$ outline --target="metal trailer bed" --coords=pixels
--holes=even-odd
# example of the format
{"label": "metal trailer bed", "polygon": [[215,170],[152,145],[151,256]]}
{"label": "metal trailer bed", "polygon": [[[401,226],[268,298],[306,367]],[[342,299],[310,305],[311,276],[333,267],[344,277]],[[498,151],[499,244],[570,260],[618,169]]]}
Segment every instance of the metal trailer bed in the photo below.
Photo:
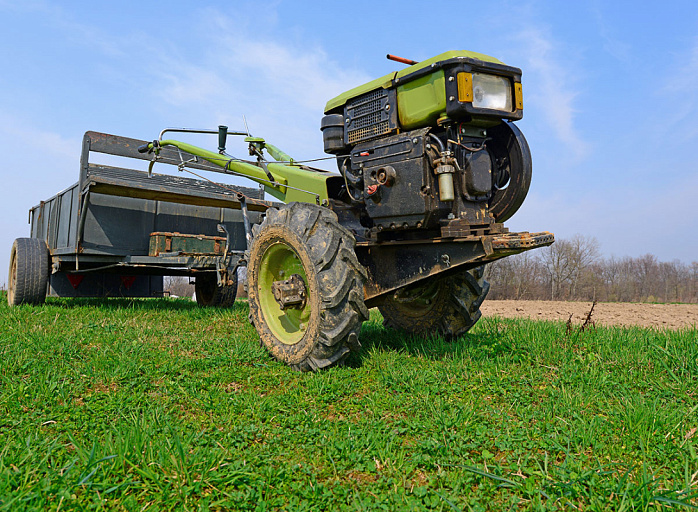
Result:
{"label": "metal trailer bed", "polygon": [[[47,291],[50,295],[64,297],[138,297],[163,295],[163,276],[196,276],[197,299],[200,304],[229,305],[232,285],[237,285],[236,268],[246,249],[250,223],[260,222],[262,212],[274,203],[263,200],[263,190],[220,184],[204,179],[195,179],[90,163],[90,153],[98,153],[150,161],[151,156],[138,153],[137,148],[146,141],[89,131],[83,137],[79,182],[32,208],[29,213],[32,243],[38,246],[42,240],[48,249]],[[157,162],[177,166],[188,160],[186,167],[220,172],[220,168],[205,161],[191,162],[192,156],[173,148],[164,148]],[[40,292],[28,292],[27,300],[19,301],[16,294],[23,284],[15,278],[15,286],[8,296],[9,302],[43,302]],[[9,289],[13,284],[13,265],[22,264],[20,256],[28,251],[17,244],[13,245]],[[27,270],[41,274],[44,269]]]}

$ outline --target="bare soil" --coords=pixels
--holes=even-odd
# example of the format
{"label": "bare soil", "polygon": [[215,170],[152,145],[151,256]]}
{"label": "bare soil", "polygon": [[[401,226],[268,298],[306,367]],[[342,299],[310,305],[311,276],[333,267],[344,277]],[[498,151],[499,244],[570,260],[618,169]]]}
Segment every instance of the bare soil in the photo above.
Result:
{"label": "bare soil", "polygon": [[[657,304],[635,303],[597,303],[593,310],[592,319],[596,324],[610,326],[638,326],[665,329],[697,328],[698,324],[698,304]],[[481,307],[481,311],[484,317],[498,316],[506,318],[515,318],[519,317],[546,320],[557,320],[567,322],[571,314],[573,324],[577,325],[583,322],[592,306],[591,302],[542,301],[519,300],[485,300]]]}

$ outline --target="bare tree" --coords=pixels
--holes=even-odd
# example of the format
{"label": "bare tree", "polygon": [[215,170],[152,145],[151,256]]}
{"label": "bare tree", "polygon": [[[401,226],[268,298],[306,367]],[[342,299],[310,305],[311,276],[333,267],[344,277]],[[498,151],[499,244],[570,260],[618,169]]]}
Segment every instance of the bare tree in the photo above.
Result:
{"label": "bare tree", "polygon": [[511,257],[498,260],[490,264],[485,267],[485,279],[492,283],[497,283],[496,287],[491,288],[489,296],[496,299],[505,299],[513,297],[512,288],[513,270],[511,261],[519,256],[517,255]]}
{"label": "bare tree", "polygon": [[694,261],[691,265],[689,272],[690,277],[690,285],[688,293],[689,299],[687,299],[691,302],[698,302],[698,261]]}
{"label": "bare tree", "polygon": [[570,282],[573,275],[572,251],[573,247],[569,241],[565,240],[558,240],[552,245],[542,250],[540,254],[541,262],[547,274],[550,287],[550,300],[558,300],[561,296],[563,287]]}
{"label": "bare tree", "polygon": [[164,279],[163,285],[165,292],[169,292],[169,296],[186,297],[192,297],[194,293],[194,285],[189,283],[189,278],[180,276],[165,276]]}
{"label": "bare tree", "polygon": [[635,276],[637,300],[643,300],[655,301],[659,295],[657,291],[657,286],[659,281],[658,270],[658,261],[655,255],[649,254],[644,255],[635,259]]}
{"label": "bare tree", "polygon": [[514,289],[514,298],[517,299],[527,298],[533,293],[539,281],[538,277],[540,274],[538,268],[540,264],[537,259],[527,252],[520,255],[512,261],[512,282]]}
{"label": "bare tree", "polygon": [[499,260],[487,266],[485,279],[498,285],[490,292],[492,298],[534,299],[539,297],[539,289],[542,284],[541,279],[542,273],[540,269],[541,265],[537,258],[530,253],[527,252]]}
{"label": "bare tree", "polygon": [[570,239],[559,239],[552,246],[540,251],[523,253],[488,264],[486,276],[492,286],[489,297],[495,299],[550,299],[620,301],[618,302],[640,301],[698,302],[698,261],[688,265],[676,260],[669,262],[659,262],[654,255],[648,254],[635,258],[629,257],[604,259],[599,256],[599,244],[595,238],[576,235]]}
{"label": "bare tree", "polygon": [[680,302],[683,294],[682,284],[680,278],[683,269],[681,263],[677,260],[670,262],[661,262],[658,266],[658,273],[660,281],[663,285],[663,302]]}
{"label": "bare tree", "polygon": [[578,297],[578,287],[584,275],[591,272],[593,263],[597,261],[599,257],[599,244],[595,237],[586,237],[580,234],[577,234],[569,240],[569,249],[568,262],[570,269],[570,297]]}

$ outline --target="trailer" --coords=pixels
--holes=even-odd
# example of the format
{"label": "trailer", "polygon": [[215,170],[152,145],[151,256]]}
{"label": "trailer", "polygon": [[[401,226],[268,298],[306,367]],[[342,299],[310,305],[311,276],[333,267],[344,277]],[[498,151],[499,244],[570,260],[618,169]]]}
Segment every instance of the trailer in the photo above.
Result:
{"label": "trailer", "polygon": [[111,154],[113,160],[136,159],[151,161],[150,157],[136,151],[145,141],[90,131],[84,134],[78,182],[32,208],[29,213],[30,237],[17,239],[12,247],[8,285],[8,302],[12,305],[44,302],[47,295],[59,297],[146,297],[163,296],[163,276],[188,276],[194,279],[197,303],[207,306],[229,306],[234,302],[237,288],[237,267],[243,262],[252,226],[273,203],[263,200],[263,190],[219,183],[203,178],[191,169],[221,172],[219,167],[175,148],[164,151],[158,156],[158,163],[172,166],[195,175],[191,177],[152,173],[152,163],[148,171],[89,162],[93,153]]}

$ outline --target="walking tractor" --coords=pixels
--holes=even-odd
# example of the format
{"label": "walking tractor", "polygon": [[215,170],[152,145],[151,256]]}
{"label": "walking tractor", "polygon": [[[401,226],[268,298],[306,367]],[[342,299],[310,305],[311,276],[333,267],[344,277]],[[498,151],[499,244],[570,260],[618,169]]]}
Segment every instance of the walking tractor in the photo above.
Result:
{"label": "walking tractor", "polygon": [[[336,157],[338,173],[306,167],[270,143],[247,132],[230,132],[222,125],[218,130],[218,151],[210,151],[181,141],[160,138],[137,149],[154,162],[175,151],[181,167],[207,165],[206,169],[246,177],[262,185],[267,193],[286,204],[268,205],[260,223],[245,222],[247,248],[243,255],[227,260],[232,268],[216,270],[229,273],[239,265],[246,265],[250,319],[271,355],[298,370],[316,370],[336,364],[360,346],[359,335],[362,322],[368,319],[369,308],[378,307],[389,327],[420,335],[436,333],[453,338],[469,330],[480,317],[479,308],[490,287],[482,278],[485,264],[510,255],[554,243],[552,233],[511,233],[502,224],[520,208],[530,186],[532,163],[527,141],[514,122],[523,116],[521,71],[484,54],[452,50],[421,62],[387,56],[409,66],[345,92],[327,102],[321,124],[325,152]],[[243,135],[252,158],[240,159],[225,153],[228,135]],[[244,194],[239,194],[242,215],[248,216]]]}

